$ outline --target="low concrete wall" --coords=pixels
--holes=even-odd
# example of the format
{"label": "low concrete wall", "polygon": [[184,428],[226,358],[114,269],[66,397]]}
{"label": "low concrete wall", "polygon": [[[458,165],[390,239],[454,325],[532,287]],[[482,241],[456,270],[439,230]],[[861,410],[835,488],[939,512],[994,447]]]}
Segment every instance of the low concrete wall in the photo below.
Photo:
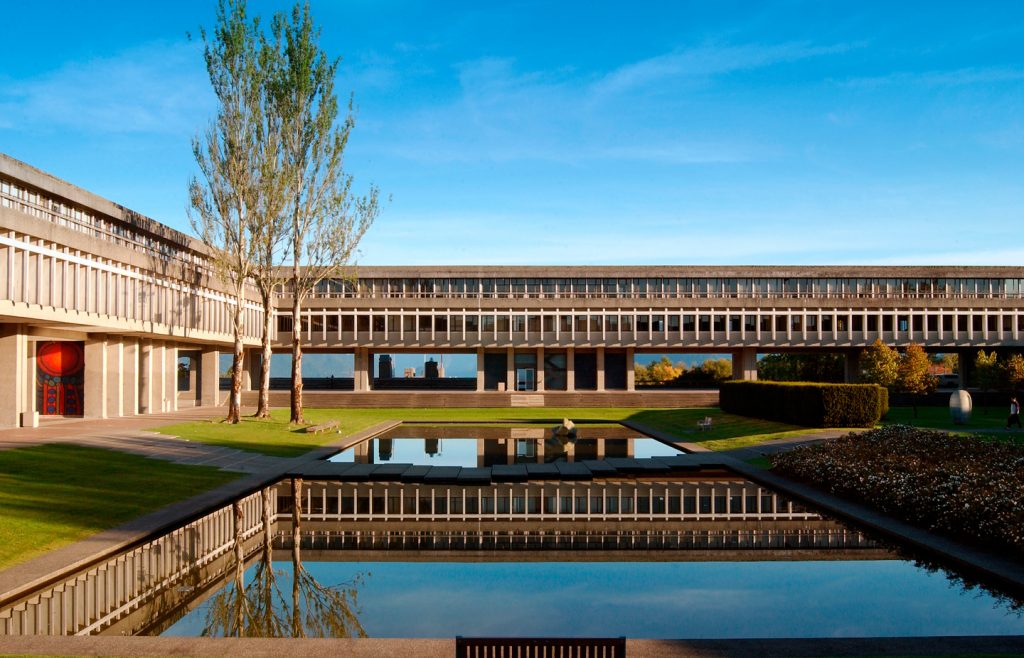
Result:
{"label": "low concrete wall", "polygon": [[[718,390],[675,390],[671,391],[597,391],[509,393],[496,392],[416,391],[382,391],[343,392],[303,391],[303,404],[308,408],[384,407],[495,407],[500,408],[518,406],[555,407],[640,407],[667,408],[701,408],[718,406]],[[290,402],[289,392],[270,391],[270,403],[272,407],[288,407]],[[255,406],[258,392],[247,391],[242,394],[242,405]]]}

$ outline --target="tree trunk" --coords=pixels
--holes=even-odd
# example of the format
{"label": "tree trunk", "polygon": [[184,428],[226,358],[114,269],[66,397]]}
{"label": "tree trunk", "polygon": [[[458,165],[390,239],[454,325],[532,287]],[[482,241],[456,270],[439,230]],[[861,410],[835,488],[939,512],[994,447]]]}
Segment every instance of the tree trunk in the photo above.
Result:
{"label": "tree trunk", "polygon": [[243,533],[244,513],[240,503],[236,501],[233,505],[235,574],[234,578],[237,601],[235,613],[235,634],[239,637],[244,636],[245,616],[244,559],[243,541],[242,537]]}
{"label": "tree trunk", "polygon": [[232,367],[231,391],[226,422],[234,424],[238,423],[240,419],[240,408],[241,386],[243,359],[243,345],[242,334],[244,314],[244,289],[241,285],[236,288],[236,303],[233,318],[234,348],[234,355]]}
{"label": "tree trunk", "polygon": [[290,423],[304,424],[302,393],[303,388],[302,381],[302,351],[301,342],[302,324],[300,315],[301,309],[301,302],[299,290],[299,268],[296,264],[293,269],[293,301],[292,314],[293,320],[292,343],[291,386],[290,413]]}
{"label": "tree trunk", "polygon": [[272,290],[261,291],[264,314],[264,323],[262,333],[261,371],[260,376],[258,404],[255,417],[260,418],[270,417],[269,393],[271,360],[272,356],[271,335],[273,316],[271,305]]}
{"label": "tree trunk", "polygon": [[292,551],[293,573],[292,602],[292,637],[304,637],[305,633],[303,628],[300,601],[300,582],[302,575],[300,540],[302,499],[302,478],[293,478],[291,482],[292,488],[293,505],[292,524],[293,546]]}

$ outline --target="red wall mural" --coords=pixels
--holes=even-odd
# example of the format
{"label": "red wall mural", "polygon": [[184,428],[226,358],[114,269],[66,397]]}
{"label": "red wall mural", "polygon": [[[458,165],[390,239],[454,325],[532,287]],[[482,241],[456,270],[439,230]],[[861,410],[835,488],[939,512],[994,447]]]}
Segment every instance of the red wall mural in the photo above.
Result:
{"label": "red wall mural", "polygon": [[84,344],[80,342],[64,342],[40,342],[37,349],[37,408],[41,415],[83,415],[84,377]]}

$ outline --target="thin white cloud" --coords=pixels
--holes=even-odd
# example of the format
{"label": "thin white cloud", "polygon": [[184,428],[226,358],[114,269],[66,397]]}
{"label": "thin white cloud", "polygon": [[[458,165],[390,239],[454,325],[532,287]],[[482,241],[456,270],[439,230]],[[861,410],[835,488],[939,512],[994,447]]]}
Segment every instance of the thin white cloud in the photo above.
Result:
{"label": "thin white cloud", "polygon": [[68,129],[90,133],[174,133],[191,134],[210,113],[213,103],[199,44],[155,42],[125,51],[114,57],[99,58],[80,63],[72,62],[33,79],[11,81],[0,90],[0,124],[43,130]]}
{"label": "thin white cloud", "polygon": [[941,71],[912,72],[900,71],[880,76],[853,78],[835,81],[840,86],[859,89],[871,89],[885,87],[914,85],[930,87],[949,87],[1010,82],[1024,80],[1024,69],[1009,67],[976,68],[972,67]]}
{"label": "thin white cloud", "polygon": [[671,52],[622,66],[610,72],[593,85],[593,92],[600,94],[619,94],[673,79],[693,79],[706,78],[738,71],[754,69],[809,58],[846,52],[856,45],[844,44],[818,46],[807,43],[786,43],[769,45],[755,44],[735,46],[708,45]]}

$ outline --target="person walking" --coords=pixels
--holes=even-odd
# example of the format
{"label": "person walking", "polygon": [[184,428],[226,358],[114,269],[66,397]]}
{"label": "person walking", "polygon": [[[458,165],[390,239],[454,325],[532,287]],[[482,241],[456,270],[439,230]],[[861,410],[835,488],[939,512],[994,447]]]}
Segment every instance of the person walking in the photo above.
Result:
{"label": "person walking", "polygon": [[1007,420],[1006,429],[1009,430],[1013,424],[1018,428],[1022,428],[1020,417],[1020,404],[1016,397],[1011,397],[1010,406],[1010,414]]}

